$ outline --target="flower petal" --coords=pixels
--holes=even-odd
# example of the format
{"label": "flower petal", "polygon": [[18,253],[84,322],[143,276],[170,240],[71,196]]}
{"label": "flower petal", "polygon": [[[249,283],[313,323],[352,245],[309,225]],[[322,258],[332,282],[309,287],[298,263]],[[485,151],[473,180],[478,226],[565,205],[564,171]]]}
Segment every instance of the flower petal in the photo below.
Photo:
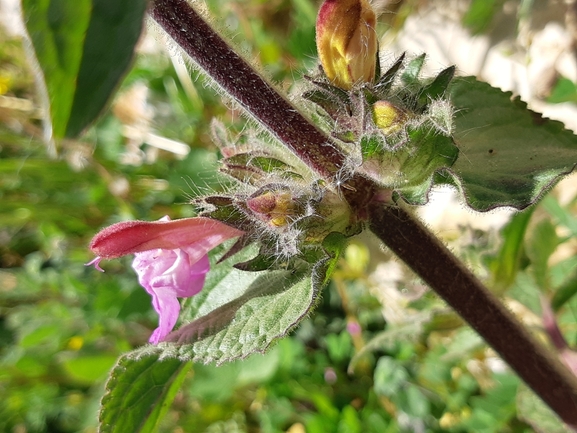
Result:
{"label": "flower petal", "polygon": [[194,248],[196,261],[214,247],[229,239],[242,235],[243,232],[216,220],[203,217],[195,217],[169,221],[127,221],[114,224],[104,229],[94,236],[90,244],[90,248],[95,254],[104,259],[111,259],[134,253],[157,249],[173,250],[180,248]]}
{"label": "flower petal", "polygon": [[196,262],[190,262],[188,253],[182,249],[170,250],[157,249],[134,254],[135,258],[132,265],[138,276],[139,282],[152,297],[152,303],[159,316],[159,325],[150,338],[151,343],[156,344],[164,339],[172,330],[176,323],[180,310],[180,305],[177,297],[189,297],[195,295],[202,289],[209,266],[208,255],[203,256]]}

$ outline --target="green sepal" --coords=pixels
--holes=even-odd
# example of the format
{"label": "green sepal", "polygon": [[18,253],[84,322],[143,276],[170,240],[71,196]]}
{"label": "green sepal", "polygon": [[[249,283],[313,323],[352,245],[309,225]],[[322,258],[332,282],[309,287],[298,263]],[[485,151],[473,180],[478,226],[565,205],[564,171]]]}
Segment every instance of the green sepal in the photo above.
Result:
{"label": "green sepal", "polygon": [[327,284],[336,268],[340,257],[346,246],[348,241],[348,237],[341,233],[337,232],[330,232],[325,238],[322,243],[322,247],[329,258],[323,263],[324,271],[323,285]]}
{"label": "green sepal", "polygon": [[241,230],[245,230],[247,228],[243,228],[246,223],[246,217],[238,208],[234,203],[232,198],[225,196],[208,196],[210,197],[205,197],[196,201],[197,205],[210,208],[201,212],[201,216],[212,218],[233,226]]}
{"label": "green sepal", "polygon": [[379,132],[374,134],[369,134],[365,135],[360,139],[359,144],[363,160],[366,160],[372,157],[384,149],[386,145],[384,141],[384,137]]}
{"label": "green sepal", "polygon": [[419,75],[424,64],[426,56],[425,53],[410,60],[406,67],[405,67],[401,76],[401,80],[404,85],[411,87],[420,84],[419,79]]}
{"label": "green sepal", "polygon": [[382,100],[387,96],[387,92],[392,86],[399,71],[403,64],[405,57],[405,53],[402,53],[401,55],[394,63],[378,80],[374,88],[378,93]]}
{"label": "green sepal", "polygon": [[316,90],[305,91],[302,95],[303,98],[308,100],[314,103],[320,107],[332,118],[341,111],[346,109],[346,106],[342,103],[343,102],[326,91],[314,89]]}
{"label": "green sepal", "polygon": [[224,165],[242,166],[253,167],[265,173],[282,172],[282,173],[291,177],[294,177],[303,178],[294,171],[294,167],[276,158],[263,155],[255,155],[251,153],[240,153],[223,160]]}
{"label": "green sepal", "polygon": [[434,174],[453,165],[459,154],[459,150],[453,142],[452,138],[435,132],[425,124],[418,128],[407,128],[406,133],[405,143],[392,148],[383,147],[384,138],[377,135],[363,137],[360,142],[363,149],[364,161],[361,171],[366,175],[385,187],[395,189],[408,202],[412,204],[423,204],[427,202],[427,194],[434,181]]}
{"label": "green sepal", "polygon": [[316,104],[320,107],[333,119],[337,119],[346,114],[350,114],[351,106],[351,101],[349,93],[338,87],[332,85],[328,83],[312,79],[311,77],[306,76],[304,77],[317,87],[317,89],[307,91],[302,94],[302,97]]}
{"label": "green sepal", "polygon": [[426,106],[432,100],[437,99],[444,96],[450,83],[454,76],[455,70],[455,66],[450,66],[439,73],[432,82],[424,87],[421,91],[419,97],[419,105]]}
{"label": "green sepal", "polygon": [[262,171],[255,167],[251,167],[246,165],[227,164],[226,161],[223,161],[223,166],[219,168],[220,172],[229,176],[243,183],[254,185],[258,184],[261,179],[263,178],[264,174]]}
{"label": "green sepal", "polygon": [[222,121],[218,120],[217,118],[213,118],[210,124],[210,135],[213,143],[222,151],[227,148],[231,147],[232,141],[228,130]]}

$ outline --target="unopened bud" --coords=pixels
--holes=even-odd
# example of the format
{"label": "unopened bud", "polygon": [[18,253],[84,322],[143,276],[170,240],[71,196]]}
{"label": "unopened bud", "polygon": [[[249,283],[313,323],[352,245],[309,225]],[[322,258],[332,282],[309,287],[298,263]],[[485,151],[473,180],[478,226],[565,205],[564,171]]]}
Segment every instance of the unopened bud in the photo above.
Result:
{"label": "unopened bud", "polygon": [[316,26],[316,42],[321,63],[326,75],[336,86],[348,90],[357,82],[374,82],[376,68],[378,44],[375,31],[376,15],[367,0],[325,0],[319,11]]}
{"label": "unopened bud", "polygon": [[262,194],[249,198],[246,203],[249,209],[257,215],[260,219],[265,221],[273,227],[279,227],[287,225],[289,222],[289,217],[295,213],[295,203],[292,198],[292,194],[287,191],[267,191]]}
{"label": "unopened bud", "polygon": [[407,119],[407,113],[403,110],[395,105],[387,101],[378,101],[372,106],[374,124],[386,134],[391,134],[401,130]]}

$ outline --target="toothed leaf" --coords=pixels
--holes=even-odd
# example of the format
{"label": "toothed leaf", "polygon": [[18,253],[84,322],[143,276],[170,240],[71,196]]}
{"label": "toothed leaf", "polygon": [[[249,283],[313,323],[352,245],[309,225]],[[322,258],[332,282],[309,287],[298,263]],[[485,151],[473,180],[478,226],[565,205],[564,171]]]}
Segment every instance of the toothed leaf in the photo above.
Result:
{"label": "toothed leaf", "polygon": [[313,267],[303,263],[291,269],[256,272],[246,272],[233,268],[234,264],[253,258],[256,252],[254,248],[248,248],[242,252],[220,263],[210,270],[203,291],[186,301],[181,316],[182,326],[167,337],[179,345],[168,343],[158,347],[183,359],[191,359],[198,362],[214,362],[219,363],[245,357],[252,353],[265,351],[275,340],[284,336],[308,314],[316,303],[324,275],[316,276],[322,268],[320,263]]}
{"label": "toothed leaf", "polygon": [[444,181],[458,186],[463,192],[468,205],[476,210],[485,211],[501,206],[511,206],[521,210],[534,203],[561,178],[572,171],[577,163],[577,136],[565,129],[562,123],[545,118],[527,108],[526,104],[518,99],[512,99],[512,92],[504,92],[472,77],[454,78],[450,87],[450,96],[455,108],[455,127],[454,138],[461,154],[451,169],[454,176],[447,176]]}
{"label": "toothed leaf", "polygon": [[143,433],[152,433],[157,431],[157,425],[167,412],[191,365],[176,359],[167,358],[159,359],[161,352],[157,348],[146,347],[126,354],[121,357],[112,371],[106,385],[106,392],[102,399],[99,417],[99,431],[103,433],[122,433],[126,432]]}

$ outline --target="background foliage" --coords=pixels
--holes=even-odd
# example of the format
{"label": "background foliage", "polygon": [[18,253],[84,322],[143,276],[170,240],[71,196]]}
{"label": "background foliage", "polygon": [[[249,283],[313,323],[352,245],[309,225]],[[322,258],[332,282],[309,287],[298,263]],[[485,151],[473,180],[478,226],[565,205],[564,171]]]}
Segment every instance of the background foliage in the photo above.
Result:
{"label": "background foliage", "polygon": [[[191,215],[190,197],[223,186],[213,173],[217,155],[208,135],[208,125],[215,116],[234,128],[242,129],[243,117],[209,88],[204,78],[193,71],[189,79],[183,59],[168,56],[155,29],[148,25],[148,35],[112,106],[81,140],[62,141],[58,158],[50,159],[42,140],[39,106],[32,69],[26,64],[21,39],[0,35],[0,337],[0,430],[10,432],[67,432],[96,430],[98,406],[107,373],[122,353],[145,344],[157,318],[150,307],[150,299],[138,285],[127,260],[109,261],[104,275],[84,266],[91,258],[85,246],[98,228],[126,218],[156,219],[168,213],[174,218]],[[295,331],[265,354],[221,366],[194,364],[188,370],[169,365],[157,374],[175,373],[182,385],[169,408],[155,427],[155,418],[140,431],[385,432],[409,431],[496,432],[563,431],[480,339],[416,279],[368,238],[352,240],[316,312]],[[536,333],[542,334],[540,296],[550,297],[569,345],[577,345],[575,279],[576,196],[567,193],[562,200],[552,193],[527,213],[515,215],[501,231],[475,229],[456,220],[451,245]],[[306,0],[262,2],[251,0],[223,3],[213,0],[207,6],[230,31],[236,44],[284,88],[315,65],[314,24],[318,5]],[[476,32],[487,31],[503,2],[472,2],[463,22]],[[393,31],[401,28],[404,18],[417,11],[416,2],[405,1],[391,6],[397,13],[383,15],[381,25]],[[575,84],[564,77],[555,83],[549,99],[554,102],[575,101]]]}

